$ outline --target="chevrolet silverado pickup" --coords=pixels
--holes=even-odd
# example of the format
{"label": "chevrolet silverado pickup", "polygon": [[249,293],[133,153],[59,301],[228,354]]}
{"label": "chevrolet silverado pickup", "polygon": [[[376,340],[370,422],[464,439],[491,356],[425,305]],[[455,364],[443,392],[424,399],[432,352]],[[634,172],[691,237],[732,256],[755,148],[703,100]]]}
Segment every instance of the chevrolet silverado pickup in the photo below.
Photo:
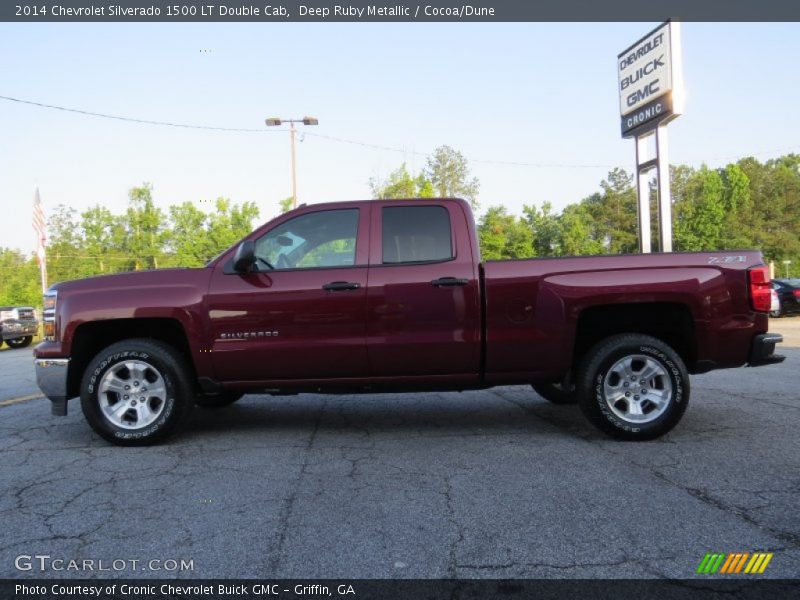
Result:
{"label": "chevrolet silverado pickup", "polygon": [[134,272],[58,283],[44,297],[45,340],[34,349],[37,381],[56,415],[66,415],[68,399],[78,396],[87,422],[102,438],[120,445],[148,444],[178,431],[195,405],[208,409],[233,403],[244,394],[342,393],[481,389],[499,385],[528,384],[553,403],[577,403],[590,422],[613,437],[634,440],[653,439],[673,429],[686,409],[690,393],[689,375],[724,368],[770,364],[784,359],[773,353],[782,336],[767,331],[771,292],[769,273],[758,251],[738,251],[575,257],[482,262],[470,205],[459,199],[335,202],[301,207],[275,218],[202,267]]}

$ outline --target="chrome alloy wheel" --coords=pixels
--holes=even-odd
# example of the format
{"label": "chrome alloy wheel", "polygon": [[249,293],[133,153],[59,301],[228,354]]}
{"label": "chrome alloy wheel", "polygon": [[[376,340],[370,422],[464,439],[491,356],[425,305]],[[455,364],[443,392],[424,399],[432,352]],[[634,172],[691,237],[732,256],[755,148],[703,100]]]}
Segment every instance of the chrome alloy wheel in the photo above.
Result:
{"label": "chrome alloy wheel", "polygon": [[607,372],[604,384],[604,398],[610,410],[619,418],[627,422],[641,424],[653,421],[663,414],[672,400],[673,385],[664,365],[650,357],[638,354],[625,356],[614,363]]}
{"label": "chrome alloy wheel", "polygon": [[111,424],[124,429],[140,429],[153,423],[161,414],[166,404],[167,394],[164,379],[157,369],[148,363],[141,360],[129,360],[115,365],[104,374],[98,388],[98,400],[103,415]]}

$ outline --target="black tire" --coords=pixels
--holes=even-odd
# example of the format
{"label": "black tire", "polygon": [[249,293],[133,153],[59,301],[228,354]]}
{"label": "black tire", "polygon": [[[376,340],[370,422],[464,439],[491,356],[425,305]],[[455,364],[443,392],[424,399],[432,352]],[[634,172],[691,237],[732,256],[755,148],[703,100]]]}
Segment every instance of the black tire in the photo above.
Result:
{"label": "black tire", "polygon": [[[120,446],[139,446],[152,444],[178,432],[184,424],[193,407],[196,390],[190,375],[191,371],[182,355],[169,345],[150,339],[128,339],[110,345],[95,356],[85,370],[81,383],[81,405],[83,413],[93,430],[107,441]],[[114,392],[101,393],[105,377],[119,381],[125,379],[125,363],[150,366],[150,372],[142,374],[142,384],[146,384],[153,372],[161,378],[156,382],[164,388],[163,398],[155,408],[149,403],[160,399],[155,397],[139,403],[148,405],[148,410],[158,413],[154,420],[138,428],[135,423],[127,423],[127,427],[117,425],[104,412],[101,403],[110,403]],[[128,403],[118,396],[113,406],[118,402],[123,410]],[[129,413],[138,414],[137,409],[131,408],[123,413],[123,417]],[[134,381],[128,371],[130,383],[140,384]],[[137,400],[134,396],[130,403],[135,406]]]}
{"label": "black tire", "polygon": [[[689,377],[682,359],[670,346],[658,339],[640,334],[623,334],[610,337],[595,345],[583,359],[576,378],[579,406],[588,420],[602,431],[618,439],[639,441],[657,438],[669,432],[680,420],[688,404],[690,393]],[[630,380],[622,376],[622,373],[630,373]],[[647,373],[657,373],[647,380]]]}
{"label": "black tire", "polygon": [[22,348],[26,347],[30,345],[32,341],[32,336],[25,336],[25,337],[6,340],[6,342],[10,348]]}
{"label": "black tire", "polygon": [[532,388],[536,391],[536,393],[553,404],[562,405],[575,404],[578,400],[576,391],[573,384],[566,388],[562,383],[540,383],[532,384]]}
{"label": "black tire", "polygon": [[204,409],[216,409],[225,407],[231,405],[240,399],[245,395],[242,393],[226,392],[216,395],[200,395],[195,398],[195,405]]}

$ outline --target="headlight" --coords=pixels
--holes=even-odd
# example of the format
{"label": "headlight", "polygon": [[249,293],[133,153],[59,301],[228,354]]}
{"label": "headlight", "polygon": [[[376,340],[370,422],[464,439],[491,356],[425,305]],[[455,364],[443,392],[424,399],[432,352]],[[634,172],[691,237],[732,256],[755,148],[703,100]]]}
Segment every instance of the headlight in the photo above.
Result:
{"label": "headlight", "polygon": [[43,295],[43,323],[44,337],[46,341],[56,341],[57,337],[55,315],[57,300],[57,291],[49,291]]}

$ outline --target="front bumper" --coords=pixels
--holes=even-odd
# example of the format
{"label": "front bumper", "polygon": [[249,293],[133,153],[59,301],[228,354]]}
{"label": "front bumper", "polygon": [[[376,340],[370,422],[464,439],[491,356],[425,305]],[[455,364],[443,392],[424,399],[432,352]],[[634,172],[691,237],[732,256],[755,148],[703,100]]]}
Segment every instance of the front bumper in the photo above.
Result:
{"label": "front bumper", "polygon": [[786,356],[774,354],[775,344],[783,342],[783,335],[775,333],[766,333],[755,336],[752,342],[748,362],[748,366],[759,366],[783,362]]}
{"label": "front bumper", "polygon": [[7,322],[3,324],[2,333],[2,337],[4,340],[9,339],[15,339],[28,336],[35,336],[38,331],[38,324],[34,323],[12,322]]}
{"label": "front bumper", "polygon": [[58,416],[65,416],[67,413],[67,380],[69,363],[70,359],[61,358],[59,359],[35,359],[34,362],[37,384],[45,396],[51,400],[52,406],[51,405],[52,414]]}

